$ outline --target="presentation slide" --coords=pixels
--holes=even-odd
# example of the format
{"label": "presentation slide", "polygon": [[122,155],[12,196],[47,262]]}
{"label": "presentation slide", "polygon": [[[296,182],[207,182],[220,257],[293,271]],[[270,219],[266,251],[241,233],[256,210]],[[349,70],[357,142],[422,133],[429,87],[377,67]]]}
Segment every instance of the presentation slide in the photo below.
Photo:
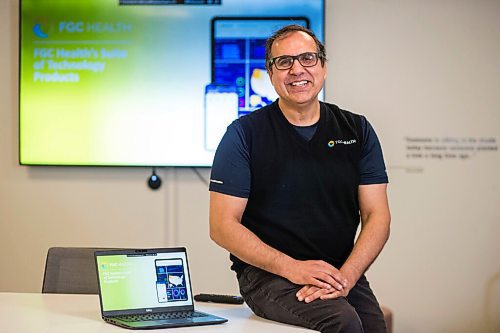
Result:
{"label": "presentation slide", "polygon": [[324,0],[223,0],[219,1],[63,0],[22,0],[20,34],[20,163],[29,165],[148,166],[211,166],[215,150],[228,125],[236,118],[274,101],[277,97],[272,88],[264,66],[264,52],[265,38],[284,25],[294,23],[310,27],[323,41],[324,19]]}
{"label": "presentation slide", "polygon": [[185,254],[175,253],[158,253],[154,255],[139,255],[135,256],[119,255],[102,256],[97,259],[103,311],[112,311],[188,305],[192,305],[191,289]]}

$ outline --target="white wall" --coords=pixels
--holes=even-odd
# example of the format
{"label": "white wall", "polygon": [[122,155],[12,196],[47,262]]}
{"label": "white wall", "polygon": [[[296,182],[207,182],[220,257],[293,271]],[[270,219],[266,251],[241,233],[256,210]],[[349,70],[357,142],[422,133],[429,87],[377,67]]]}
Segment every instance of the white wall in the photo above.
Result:
{"label": "white wall", "polygon": [[389,190],[393,221],[391,238],[383,253],[368,274],[380,300],[394,309],[397,332],[500,332],[500,260],[496,257],[500,251],[500,176],[500,155],[496,152],[476,153],[467,159],[411,159],[406,157],[406,137],[454,138],[459,139],[489,137],[500,139],[500,1],[377,1],[329,1],[327,40],[330,62],[327,98],[353,111],[365,114],[375,127],[383,144],[390,180]]}
{"label": "white wall", "polygon": [[[392,235],[384,251],[367,274],[380,301],[394,310],[396,332],[500,332],[500,262],[497,257],[500,251],[499,152],[479,152],[466,159],[411,159],[406,156],[407,137],[462,138],[491,137],[499,141],[500,105],[500,0],[441,0],[431,1],[405,0],[327,0],[326,44],[329,57],[329,77],[326,87],[327,100],[358,113],[365,114],[375,127],[383,144],[390,180],[390,198],[393,217]],[[0,252],[0,291],[38,292],[41,286],[46,250],[51,246],[107,246],[146,247],[184,245],[188,247],[195,291],[237,293],[237,286],[226,253],[210,242],[207,232],[208,193],[205,185],[191,169],[160,169],[165,185],[155,193],[144,185],[150,172],[147,168],[93,168],[27,167],[18,165],[17,69],[18,65],[18,4],[16,0],[0,0],[0,131]],[[207,180],[209,169],[200,169],[202,176]]]}

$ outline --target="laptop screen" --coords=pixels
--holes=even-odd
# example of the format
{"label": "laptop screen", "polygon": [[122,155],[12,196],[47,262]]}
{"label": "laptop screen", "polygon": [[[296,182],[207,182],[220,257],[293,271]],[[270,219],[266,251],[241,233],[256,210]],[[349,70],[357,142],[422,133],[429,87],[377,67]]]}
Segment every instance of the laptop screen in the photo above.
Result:
{"label": "laptop screen", "polygon": [[102,311],[118,311],[136,309],[146,309],[185,306],[193,306],[186,251],[182,248],[177,249],[135,250],[123,250],[96,252],[96,259],[102,306]]}

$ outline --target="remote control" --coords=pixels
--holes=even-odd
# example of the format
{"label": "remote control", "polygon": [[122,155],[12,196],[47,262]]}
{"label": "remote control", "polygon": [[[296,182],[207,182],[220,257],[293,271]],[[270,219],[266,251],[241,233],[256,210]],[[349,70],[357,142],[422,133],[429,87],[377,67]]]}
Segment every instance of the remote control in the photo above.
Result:
{"label": "remote control", "polygon": [[194,296],[195,301],[208,302],[218,303],[233,304],[243,304],[244,300],[241,296],[228,295],[210,294],[205,294],[201,293],[203,294],[198,294]]}

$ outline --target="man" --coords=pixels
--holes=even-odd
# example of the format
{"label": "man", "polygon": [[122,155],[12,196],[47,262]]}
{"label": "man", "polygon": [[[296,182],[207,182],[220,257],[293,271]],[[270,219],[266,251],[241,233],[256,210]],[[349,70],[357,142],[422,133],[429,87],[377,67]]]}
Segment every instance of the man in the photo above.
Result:
{"label": "man", "polygon": [[[231,253],[232,269],[236,271],[241,293],[249,307],[260,317],[326,332],[386,332],[383,315],[365,277],[364,273],[380,252],[389,236],[390,214],[386,195],[387,177],[379,143],[373,130],[365,118],[317,100],[327,73],[325,48],[311,31],[295,24],[278,30],[266,43],[266,65],[272,84],[279,96],[276,102],[235,121],[229,127],[217,150],[213,165],[210,186],[210,237]],[[362,228],[354,245],[354,240],[360,217]]]}

